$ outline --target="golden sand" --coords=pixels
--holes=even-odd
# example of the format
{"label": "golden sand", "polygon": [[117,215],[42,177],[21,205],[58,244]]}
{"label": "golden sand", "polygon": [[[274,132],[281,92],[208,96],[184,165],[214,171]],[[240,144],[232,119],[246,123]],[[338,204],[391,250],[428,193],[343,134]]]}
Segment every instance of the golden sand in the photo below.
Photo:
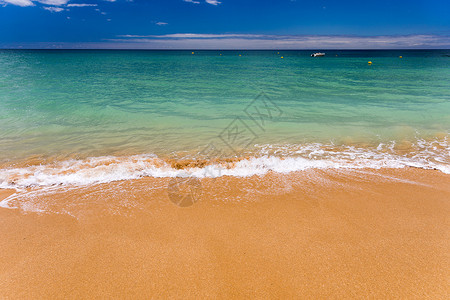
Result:
{"label": "golden sand", "polygon": [[[170,202],[166,188],[170,179],[146,178],[72,189],[56,188],[51,192],[30,191],[11,200],[10,204],[21,209],[0,209],[1,240],[0,247],[0,298],[79,298],[84,297],[175,298],[390,298],[450,299],[450,176],[437,171],[408,168],[396,170],[322,171],[313,170],[285,175],[271,174],[263,177],[203,179],[201,183],[202,194],[191,207],[181,208]],[[12,192],[2,191],[0,200]]]}
{"label": "golden sand", "polygon": [[6,189],[0,189],[0,201],[1,201],[6,198],[9,197],[9,196],[14,194],[15,192],[14,190]]}

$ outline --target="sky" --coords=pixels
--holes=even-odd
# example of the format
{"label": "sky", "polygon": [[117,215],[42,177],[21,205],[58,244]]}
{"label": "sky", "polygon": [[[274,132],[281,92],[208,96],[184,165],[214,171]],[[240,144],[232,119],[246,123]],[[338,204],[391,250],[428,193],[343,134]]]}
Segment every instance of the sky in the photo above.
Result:
{"label": "sky", "polygon": [[423,0],[339,0],[189,0],[0,0],[0,48],[108,48],[127,49],[380,49],[433,48],[450,49],[450,0],[427,1]]}

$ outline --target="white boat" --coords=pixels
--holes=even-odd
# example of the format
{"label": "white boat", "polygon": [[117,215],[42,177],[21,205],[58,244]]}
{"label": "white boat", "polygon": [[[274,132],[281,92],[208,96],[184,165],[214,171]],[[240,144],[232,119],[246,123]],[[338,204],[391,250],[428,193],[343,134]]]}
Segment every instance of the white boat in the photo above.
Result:
{"label": "white boat", "polygon": [[311,57],[316,57],[325,56],[325,53],[322,53],[319,52],[311,54]]}

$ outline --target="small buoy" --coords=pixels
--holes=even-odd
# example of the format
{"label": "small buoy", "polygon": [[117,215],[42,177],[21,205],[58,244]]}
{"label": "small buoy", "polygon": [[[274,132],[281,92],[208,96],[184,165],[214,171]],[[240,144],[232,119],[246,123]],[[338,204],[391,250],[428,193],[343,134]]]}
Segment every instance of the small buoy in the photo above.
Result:
{"label": "small buoy", "polygon": [[399,58],[402,58],[402,56],[399,56]]}
{"label": "small buoy", "polygon": [[369,61],[368,64],[371,65],[372,63],[373,62]]}
{"label": "small buoy", "polygon": [[281,60],[282,59],[285,57],[281,56]]}
{"label": "small buoy", "polygon": [[242,56],[240,53],[239,56]]}
{"label": "small buoy", "polygon": [[219,55],[222,56],[222,54]]}
{"label": "small buoy", "polygon": [[194,52],[191,53],[194,54]]}
{"label": "small buoy", "polygon": [[276,53],[279,54],[279,52]]}

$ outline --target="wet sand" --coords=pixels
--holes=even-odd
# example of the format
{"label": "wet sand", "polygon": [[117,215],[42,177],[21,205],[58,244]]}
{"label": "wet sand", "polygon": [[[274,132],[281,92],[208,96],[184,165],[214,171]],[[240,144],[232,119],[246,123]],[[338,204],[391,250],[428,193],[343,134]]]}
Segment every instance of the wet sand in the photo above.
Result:
{"label": "wet sand", "polygon": [[[35,190],[13,196],[8,204],[19,209],[0,208],[0,298],[78,298],[82,297],[187,298],[415,298],[444,299],[450,298],[450,176],[437,171],[408,168],[404,169],[328,171],[313,170],[282,175],[272,173],[263,177],[202,179],[193,206],[180,208],[169,200],[167,189],[169,179],[144,178],[131,181],[121,181],[81,188],[56,188],[50,192]],[[0,199],[7,197],[10,191],[2,191]]]}

